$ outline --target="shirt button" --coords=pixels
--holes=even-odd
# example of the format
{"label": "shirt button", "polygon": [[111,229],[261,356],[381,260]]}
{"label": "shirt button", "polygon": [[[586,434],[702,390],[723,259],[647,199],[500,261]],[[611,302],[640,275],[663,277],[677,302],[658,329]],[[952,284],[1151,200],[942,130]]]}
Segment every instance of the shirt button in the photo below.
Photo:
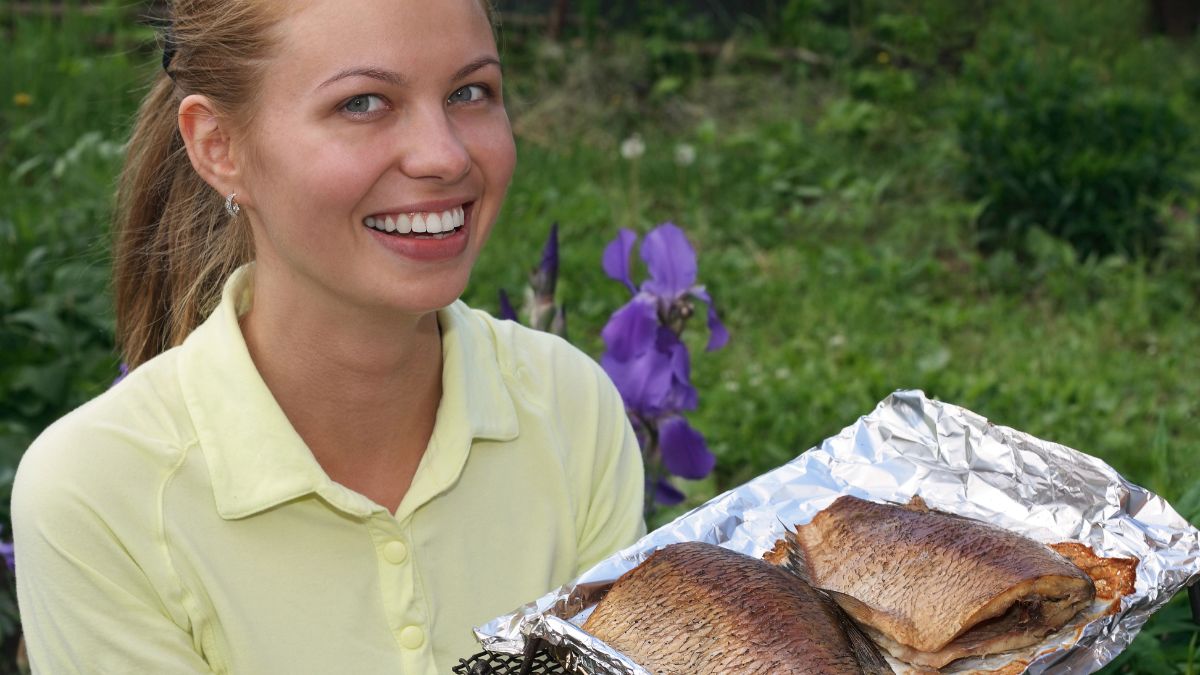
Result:
{"label": "shirt button", "polygon": [[391,541],[384,548],[384,557],[390,562],[394,564],[399,564],[405,561],[407,557],[407,547],[402,541]]}
{"label": "shirt button", "polygon": [[424,643],[425,638],[423,630],[419,627],[414,625],[406,626],[401,632],[400,637],[401,644],[404,648],[414,650],[420,648]]}

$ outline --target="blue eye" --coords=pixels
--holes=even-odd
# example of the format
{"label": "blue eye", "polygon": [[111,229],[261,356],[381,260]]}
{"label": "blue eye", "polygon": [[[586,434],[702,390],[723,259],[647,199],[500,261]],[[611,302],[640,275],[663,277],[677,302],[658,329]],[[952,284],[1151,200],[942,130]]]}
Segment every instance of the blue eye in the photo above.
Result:
{"label": "blue eye", "polygon": [[384,105],[382,97],[372,94],[363,94],[354,96],[347,100],[342,106],[342,110],[355,115],[361,115],[373,113],[383,109]]}
{"label": "blue eye", "polygon": [[452,103],[471,102],[482,100],[490,96],[490,91],[486,86],[478,84],[471,84],[463,87],[457,90],[449,96],[447,100]]}

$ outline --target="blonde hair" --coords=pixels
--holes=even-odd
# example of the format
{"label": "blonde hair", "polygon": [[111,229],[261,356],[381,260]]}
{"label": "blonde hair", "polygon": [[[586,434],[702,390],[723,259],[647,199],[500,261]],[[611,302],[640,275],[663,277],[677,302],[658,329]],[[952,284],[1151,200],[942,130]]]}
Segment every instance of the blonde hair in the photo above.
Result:
{"label": "blonde hair", "polygon": [[[113,227],[114,251],[113,275],[117,344],[130,370],[180,342],[216,307],[224,281],[238,267],[254,258],[253,241],[246,217],[229,217],[222,200],[192,167],[178,128],[177,113],[182,98],[192,93],[207,96],[224,122],[234,129],[245,129],[252,117],[261,80],[275,43],[272,29],[281,18],[287,3],[262,0],[175,0],[167,39],[175,53],[158,75],[138,111],[118,187]],[[489,0],[479,0],[495,30],[498,18]]]}

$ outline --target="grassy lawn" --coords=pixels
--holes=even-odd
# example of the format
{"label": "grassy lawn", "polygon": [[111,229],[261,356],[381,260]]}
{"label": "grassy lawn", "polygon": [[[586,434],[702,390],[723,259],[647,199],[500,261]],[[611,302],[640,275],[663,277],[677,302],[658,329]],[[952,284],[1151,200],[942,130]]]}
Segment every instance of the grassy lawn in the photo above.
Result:
{"label": "grassy lawn", "polygon": [[[599,329],[627,292],[600,270],[600,252],[620,226],[642,231],[669,219],[685,229],[699,253],[700,273],[733,336],[726,350],[704,354],[704,323],[696,321],[688,336],[701,406],[691,418],[719,459],[713,477],[686,485],[687,504],[655,515],[657,523],[787,461],[856,420],[894,390],[916,388],[1010,426],[1103,458],[1130,480],[1164,495],[1194,524],[1200,524],[1200,474],[1195,425],[1200,416],[1200,320],[1200,220],[1195,189],[1200,170],[1194,147],[1182,157],[1184,181],[1150,206],[1166,233],[1153,253],[1080,256],[1060,239],[1034,231],[1017,250],[981,252],[976,246],[987,201],[971,192],[955,112],[972,102],[969,78],[893,38],[828,66],[781,60],[766,29],[753,29],[725,42],[729,53],[710,58],[664,47],[644,33],[562,45],[512,39],[506,85],[521,158],[509,198],[465,297],[473,305],[495,311],[497,289],[520,292],[552,222],[559,222],[562,256],[559,299],[568,305],[571,340],[593,356],[601,353]],[[157,61],[152,34],[115,5],[91,17],[4,17],[5,52],[0,69],[0,478],[9,478],[23,448],[51,420],[106,387],[116,373],[106,286],[108,205],[131,115]],[[1121,54],[1105,71],[1111,82],[1139,84],[1141,93],[1183,108],[1200,104],[1200,61],[1195,47],[1126,35],[1133,3],[1112,1],[1077,20]],[[1180,597],[1151,620],[1133,648],[1105,672],[1191,673],[1200,668],[1196,629]],[[976,46],[1021,39],[1053,41],[1064,18],[1048,10],[1020,36],[1000,17],[976,35]],[[633,162],[620,157],[619,143],[634,133],[645,139],[646,154]],[[0,598],[0,632],[14,629],[11,598]],[[694,150],[694,162],[679,162],[680,144]]]}

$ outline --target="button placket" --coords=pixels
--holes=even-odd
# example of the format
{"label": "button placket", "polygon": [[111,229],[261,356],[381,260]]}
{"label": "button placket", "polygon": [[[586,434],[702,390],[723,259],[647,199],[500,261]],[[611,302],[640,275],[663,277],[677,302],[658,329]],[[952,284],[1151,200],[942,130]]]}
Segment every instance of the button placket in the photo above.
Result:
{"label": "button placket", "polygon": [[429,634],[422,590],[417,581],[418,575],[410,547],[409,518],[396,520],[389,514],[380,514],[377,526],[373,529],[384,605],[388,615],[388,621],[398,647],[404,655],[406,668],[419,672],[428,667]]}

